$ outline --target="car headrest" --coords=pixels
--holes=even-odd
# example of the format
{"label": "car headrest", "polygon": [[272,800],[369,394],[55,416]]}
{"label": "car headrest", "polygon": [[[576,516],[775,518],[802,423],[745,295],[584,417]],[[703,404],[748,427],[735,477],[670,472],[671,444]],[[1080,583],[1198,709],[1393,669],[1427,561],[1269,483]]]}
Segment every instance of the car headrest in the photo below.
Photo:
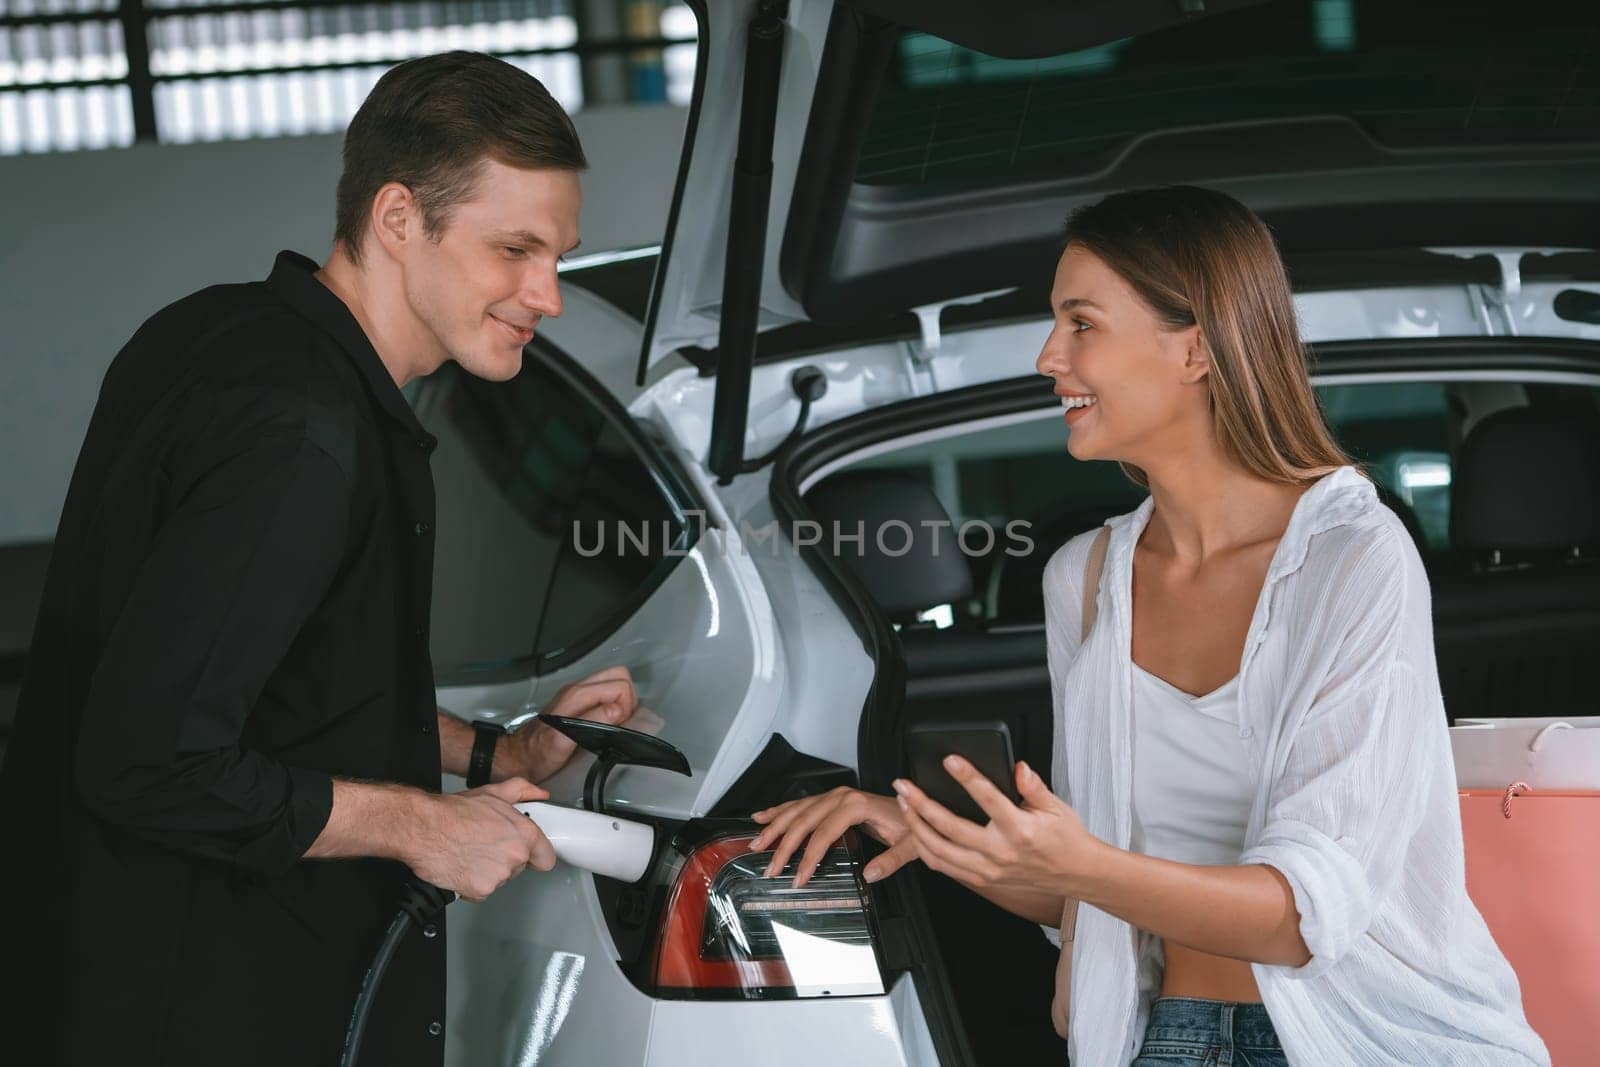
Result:
{"label": "car headrest", "polygon": [[1136,508],[1141,498],[1130,493],[1128,499],[1080,501],[1076,498],[1057,500],[1028,520],[1027,534],[1035,547],[1026,555],[998,554],[989,575],[987,606],[990,618],[1002,622],[1038,622],[1044,618],[1043,577],[1049,559],[1065,542],[1078,533],[1099,527],[1108,519]]}
{"label": "car headrest", "polygon": [[1463,442],[1453,479],[1450,525],[1452,546],[1467,552],[1542,553],[1600,546],[1600,420],[1569,412],[1519,407],[1496,412],[1478,423]]}
{"label": "car headrest", "polygon": [[892,619],[901,620],[920,611],[947,603],[961,604],[972,595],[972,575],[948,514],[929,486],[909,475],[877,471],[860,471],[835,474],[808,492],[805,498],[824,527],[820,549],[837,554]]}
{"label": "car headrest", "polygon": [[1382,484],[1374,481],[1374,485],[1379,501],[1396,514],[1412,539],[1420,554],[1426,555],[1428,550],[1425,533],[1413,507],[1397,494]]}

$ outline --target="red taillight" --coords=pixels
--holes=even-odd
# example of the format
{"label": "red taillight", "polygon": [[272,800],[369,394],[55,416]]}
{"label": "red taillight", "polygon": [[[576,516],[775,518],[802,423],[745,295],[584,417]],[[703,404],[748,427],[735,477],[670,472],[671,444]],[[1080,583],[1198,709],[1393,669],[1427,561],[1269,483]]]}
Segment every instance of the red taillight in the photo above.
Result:
{"label": "red taillight", "polygon": [[694,995],[745,997],[782,996],[799,997],[880,994],[884,991],[855,860],[844,846],[830,849],[810,882],[802,889],[792,888],[793,869],[770,880],[763,873],[772,853],[750,853],[752,834],[715,840],[697,849],[686,861],[668,897],[653,964],[653,985],[664,994],[677,991]]}

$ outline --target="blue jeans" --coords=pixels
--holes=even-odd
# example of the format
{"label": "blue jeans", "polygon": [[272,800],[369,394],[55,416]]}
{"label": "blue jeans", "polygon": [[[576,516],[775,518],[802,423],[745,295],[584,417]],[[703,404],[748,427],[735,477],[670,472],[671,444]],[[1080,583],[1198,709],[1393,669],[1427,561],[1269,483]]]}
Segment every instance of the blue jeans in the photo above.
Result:
{"label": "blue jeans", "polygon": [[1242,1003],[1181,997],[1160,997],[1154,1002],[1141,1048],[1131,1067],[1287,1067],[1287,1061],[1264,1005],[1257,1003]]}

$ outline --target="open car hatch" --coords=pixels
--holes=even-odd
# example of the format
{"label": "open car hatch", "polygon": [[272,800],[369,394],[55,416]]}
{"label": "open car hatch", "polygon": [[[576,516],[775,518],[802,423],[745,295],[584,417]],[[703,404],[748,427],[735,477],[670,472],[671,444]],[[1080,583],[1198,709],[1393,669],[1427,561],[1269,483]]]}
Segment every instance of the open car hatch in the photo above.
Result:
{"label": "open car hatch", "polygon": [[801,321],[848,326],[1007,286],[1046,283],[1059,226],[1072,208],[1124,188],[1189,182],[1218,188],[1246,202],[1273,227],[1293,271],[1296,254],[1504,244],[1570,246],[1600,229],[1600,59],[1583,49],[1600,19],[1590,0],[1530,0],[1512,15],[1496,0],[1462,3],[1445,18],[1432,5],[1378,0],[925,0],[708,0],[701,8],[701,60],[678,181],[647,315],[639,375],[673,351],[693,348],[721,379],[711,465],[725,479],[740,467],[750,363],[760,332]]}

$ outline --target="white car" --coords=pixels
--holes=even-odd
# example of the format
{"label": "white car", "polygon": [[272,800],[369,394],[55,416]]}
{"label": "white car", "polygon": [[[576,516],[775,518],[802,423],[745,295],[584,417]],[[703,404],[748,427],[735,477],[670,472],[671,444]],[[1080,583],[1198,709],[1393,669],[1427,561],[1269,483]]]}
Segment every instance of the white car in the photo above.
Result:
{"label": "white car", "polygon": [[[1600,257],[1573,247],[1600,232],[1596,100],[1561,96],[1567,5],[1464,4],[1448,24],[1413,4],[1245,3],[713,0],[702,9],[697,94],[664,245],[578,263],[564,277],[565,314],[544,324],[518,379],[498,385],[443,371],[411,390],[420,417],[441,440],[432,462],[440,502],[433,649],[440,705],[464,717],[524,722],[565,682],[619,661],[634,671],[644,708],[633,725],[681,750],[692,774],[621,765],[604,785],[604,810],[657,827],[657,851],[643,880],[628,886],[566,866],[520,877],[484,903],[450,909],[448,1061],[463,1065],[906,1065],[1065,1062],[1048,1020],[1053,951],[1037,929],[915,865],[870,889],[859,879],[863,843],[838,845],[819,876],[798,892],[747,854],[751,810],[846,783],[887,792],[908,723],[979,716],[1006,720],[1019,756],[1046,770],[1052,729],[1038,576],[1054,547],[1140,499],[1114,466],[1072,461],[1057,399],[1032,365],[1049,327],[1046,298],[1059,227],[1070,208],[1123,188],[1182,180],[1236,194],[1275,227],[1291,270],[1318,391],[1336,434],[1371,470],[1418,540],[1434,581],[1440,670],[1451,715],[1600,713],[1600,680],[1587,662],[1600,631],[1600,572],[1572,525],[1600,512],[1600,479],[1582,465],[1600,409]],[[1468,500],[1501,500],[1506,543],[1463,542],[1451,518]],[[583,805],[587,755],[548,783],[557,804]],[[1486,34],[1520,57],[1511,73],[1483,62]]]}

